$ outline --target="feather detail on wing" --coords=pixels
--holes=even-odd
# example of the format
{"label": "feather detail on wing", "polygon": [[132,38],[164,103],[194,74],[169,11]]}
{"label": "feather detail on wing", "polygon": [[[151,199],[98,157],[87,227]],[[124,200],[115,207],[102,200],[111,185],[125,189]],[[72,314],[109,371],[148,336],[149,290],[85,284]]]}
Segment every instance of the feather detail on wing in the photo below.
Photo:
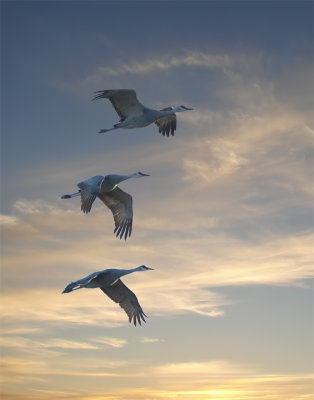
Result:
{"label": "feather detail on wing", "polygon": [[116,237],[120,237],[120,240],[124,235],[124,239],[127,239],[128,236],[131,236],[133,219],[132,198],[129,194],[123,191],[117,186],[115,189],[109,192],[102,193],[98,195],[99,199],[103,201],[106,206],[110,209],[112,213],[114,218],[115,226],[114,232],[116,235]]}
{"label": "feather detail on wing", "polygon": [[123,89],[119,90],[104,90],[95,92],[96,94],[93,100],[104,98],[109,99],[115,109],[121,120],[126,118],[130,115],[134,115],[142,113],[143,109],[143,105],[138,101],[135,91],[130,89]]}
{"label": "feather detail on wing", "polygon": [[[159,133],[163,133],[162,134],[164,137],[165,135],[169,137],[170,132],[173,137],[176,129],[176,116],[175,114],[171,114],[166,116],[157,119],[155,122],[159,129]],[[169,111],[173,109],[169,107],[168,107],[161,110],[159,111]]]}
{"label": "feather detail on wing", "polygon": [[119,278],[113,285],[106,287],[100,287],[101,290],[111,299],[115,302],[119,304],[121,308],[125,311],[129,318],[130,324],[133,320],[135,327],[138,322],[141,326],[142,321],[146,322],[144,317],[147,317],[143,311],[141,307],[135,294],[126,286],[124,284]]}
{"label": "feather detail on wing", "polygon": [[84,183],[85,182],[82,182],[77,185],[79,187],[81,195],[81,210],[85,213],[89,213],[91,209],[92,205],[96,198],[96,196],[92,194],[91,193],[91,189],[89,185]]}

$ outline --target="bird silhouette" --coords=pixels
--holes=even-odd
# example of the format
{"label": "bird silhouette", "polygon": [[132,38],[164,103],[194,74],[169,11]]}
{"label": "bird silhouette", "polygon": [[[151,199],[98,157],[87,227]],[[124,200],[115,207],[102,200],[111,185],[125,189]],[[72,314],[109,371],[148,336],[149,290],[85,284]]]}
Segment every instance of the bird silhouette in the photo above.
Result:
{"label": "bird silhouette", "polygon": [[125,311],[128,316],[130,324],[133,320],[134,326],[139,322],[140,326],[142,321],[146,322],[144,317],[147,317],[140,305],[136,296],[119,278],[123,276],[134,272],[152,270],[154,269],[142,265],[132,269],[106,269],[102,271],[95,272],[81,279],[71,283],[66,286],[62,293],[68,293],[83,288],[100,288],[110,299],[119,304],[121,308]]}
{"label": "bird silhouette", "polygon": [[123,181],[132,178],[139,178],[150,175],[140,172],[129,174],[130,175],[117,175],[113,174],[102,176],[100,175],[92,177],[77,184],[79,191],[72,194],[63,195],[61,198],[66,199],[72,198],[77,196],[81,196],[81,210],[86,214],[90,212],[93,203],[97,197],[110,209],[113,215],[115,226],[114,232],[121,240],[122,236],[126,240],[128,236],[130,237],[132,232],[133,218],[132,196],[120,189],[117,185]]}
{"label": "bird silhouette", "polygon": [[107,129],[100,129],[99,134],[121,128],[124,129],[130,129],[148,126],[153,123],[157,125],[161,134],[169,137],[169,133],[173,136],[176,129],[176,112],[183,112],[194,109],[182,105],[177,107],[166,107],[161,110],[157,110],[146,107],[138,101],[135,90],[129,89],[121,89],[117,90],[104,90],[95,92],[96,94],[93,100],[102,99],[109,99],[112,105],[115,109],[121,120],[111,128]]}

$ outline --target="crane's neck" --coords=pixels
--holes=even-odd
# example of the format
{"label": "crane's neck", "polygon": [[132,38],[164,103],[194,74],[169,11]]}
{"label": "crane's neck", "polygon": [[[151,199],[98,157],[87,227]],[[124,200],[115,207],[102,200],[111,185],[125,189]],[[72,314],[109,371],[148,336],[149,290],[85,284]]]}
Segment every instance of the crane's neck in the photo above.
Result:
{"label": "crane's neck", "polygon": [[119,175],[120,179],[120,181],[119,182],[132,178],[138,177],[136,173],[131,173],[133,174],[123,175]]}
{"label": "crane's neck", "polygon": [[174,114],[176,110],[175,109],[163,110],[158,110],[147,108],[145,108],[144,113],[146,115],[146,119],[154,121],[160,118],[164,117],[168,115]]}
{"label": "crane's neck", "polygon": [[113,284],[121,277],[125,275],[130,274],[134,272],[139,271],[139,267],[131,269],[111,269],[111,275],[113,278]]}
{"label": "crane's neck", "polygon": [[176,108],[174,108],[170,110],[161,110],[159,111],[160,117],[167,116],[167,115],[171,115],[175,114],[176,110]]}
{"label": "crane's neck", "polygon": [[123,175],[111,174],[104,177],[106,178],[102,180],[100,192],[108,192],[116,188],[117,185],[121,182],[128,179],[132,178],[134,174],[127,175]]}
{"label": "crane's neck", "polygon": [[133,174],[123,175],[110,175],[111,181],[116,185],[123,181],[137,176],[136,175],[134,172]]}

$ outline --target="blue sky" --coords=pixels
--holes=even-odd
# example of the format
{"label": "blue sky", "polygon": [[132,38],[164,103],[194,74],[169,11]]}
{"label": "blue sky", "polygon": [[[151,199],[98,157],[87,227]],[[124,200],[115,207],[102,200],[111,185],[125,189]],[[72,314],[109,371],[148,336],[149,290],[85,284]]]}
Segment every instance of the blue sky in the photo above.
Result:
{"label": "blue sky", "polygon": [[[2,148],[1,160],[2,300],[3,308],[2,363],[3,399],[63,400],[130,399],[248,400],[307,399],[313,395],[313,147],[313,3],[308,1],[175,1],[167,2],[3,1],[2,6]],[[123,243],[114,237],[112,216],[97,200],[90,215],[80,213],[79,199],[61,200],[60,195],[76,190],[76,183],[94,175],[113,173],[127,174],[140,170],[151,177],[121,183],[121,188],[134,196],[134,227],[132,237]],[[134,87],[141,102],[154,109],[183,104],[195,110],[178,114],[178,128],[173,138],[162,137],[154,126],[99,135],[97,130],[110,127],[119,120],[109,101],[91,102],[95,90]],[[124,281],[137,295],[149,321],[139,329],[129,325],[124,312],[97,290],[84,290],[60,296],[67,283],[104,268],[131,268],[143,264],[156,270],[127,276]]]}

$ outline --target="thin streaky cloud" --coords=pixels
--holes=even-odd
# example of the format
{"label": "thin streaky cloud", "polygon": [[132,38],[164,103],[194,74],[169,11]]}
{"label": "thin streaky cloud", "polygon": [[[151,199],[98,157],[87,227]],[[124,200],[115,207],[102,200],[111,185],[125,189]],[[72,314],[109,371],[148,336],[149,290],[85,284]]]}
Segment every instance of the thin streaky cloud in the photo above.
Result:
{"label": "thin streaky cloud", "polygon": [[[63,350],[73,349],[96,350],[100,349],[105,345],[115,348],[119,348],[123,347],[127,344],[127,340],[111,337],[106,337],[92,338],[83,342],[84,341],[78,341],[54,338],[48,338],[44,340],[39,340],[31,339],[21,336],[22,330],[20,336],[12,335],[0,337],[0,344],[2,348],[13,348],[34,355],[48,356],[49,355],[56,355],[61,354],[60,352],[48,351],[44,351],[41,349],[50,349],[48,348]],[[5,331],[1,331],[2,335],[9,335]],[[31,333],[29,331],[25,330],[23,330],[27,334]]]}
{"label": "thin streaky cloud", "polygon": [[[24,297],[24,305],[17,311],[16,304],[11,299],[12,294],[2,295],[3,315],[3,322],[9,324],[19,319],[23,321],[33,321],[59,324],[97,326],[108,327],[129,326],[128,320],[116,305],[105,301],[101,293],[81,293],[81,296],[65,299],[55,293],[55,290],[45,291],[45,297],[40,291],[30,290],[17,293],[15,297],[17,303]],[[160,300],[157,306],[151,295],[149,287],[139,287],[132,282],[132,289],[137,291],[140,301],[148,315],[175,315],[187,313],[195,313],[213,317],[223,316],[222,306],[229,303],[223,297],[205,290],[193,289],[187,294],[182,290],[173,290],[171,294],[167,293],[167,289],[160,284],[159,288],[154,287],[154,293]],[[122,340],[104,339],[93,343],[86,343],[81,346],[85,348],[93,348],[100,347],[102,343],[115,347],[122,347],[127,343]],[[77,342],[52,340],[48,343],[50,348],[74,348],[81,345]],[[41,308],[36,310],[36,303],[40,298]]]}
{"label": "thin streaky cloud", "polygon": [[11,335],[9,336],[20,335],[39,334],[43,333],[45,332],[45,328],[29,327],[16,327],[6,328],[2,327],[1,332],[2,335]]}
{"label": "thin streaky cloud", "polygon": [[246,54],[226,53],[215,53],[208,51],[201,51],[187,50],[176,55],[165,53],[158,56],[150,57],[143,56],[141,60],[129,60],[126,62],[120,59],[115,65],[113,61],[112,66],[98,66],[94,72],[82,79],[74,85],[64,81],[57,80],[52,83],[57,87],[72,91],[78,88],[89,87],[101,84],[105,78],[120,77],[128,74],[135,75],[146,75],[159,72],[163,72],[176,69],[183,67],[196,68],[205,68],[210,70],[215,69],[221,70],[227,76],[236,79],[239,70],[250,70],[249,66],[254,68],[261,62],[262,54],[254,54],[250,55]]}
{"label": "thin streaky cloud", "polygon": [[163,342],[164,340],[165,339],[161,339],[152,337],[142,337],[138,340],[142,343],[154,343]]}
{"label": "thin streaky cloud", "polygon": [[121,348],[127,345],[127,340],[119,338],[109,337],[100,337],[96,338],[90,339],[94,342],[100,345],[106,345],[115,348]]}
{"label": "thin streaky cloud", "polygon": [[224,360],[213,360],[215,361],[203,362],[197,362],[173,363],[165,364],[160,366],[152,367],[156,374],[163,376],[168,379],[173,379],[174,377],[178,377],[182,378],[187,375],[191,377],[191,379],[195,378],[199,378],[211,376],[221,377],[227,375],[231,375],[233,376],[247,374],[254,374],[254,371],[251,370]]}
{"label": "thin streaky cloud", "polygon": [[44,344],[40,344],[44,347],[62,349],[84,349],[95,350],[99,349],[99,346],[86,342],[69,340],[63,339],[49,339]]}
{"label": "thin streaky cloud", "polygon": [[98,72],[102,75],[119,75],[124,73],[139,74],[143,74],[155,72],[159,70],[167,70],[177,68],[184,66],[191,67],[221,68],[222,69],[229,68],[234,64],[235,60],[227,54],[217,54],[201,52],[189,51],[185,54],[180,56],[174,56],[162,55],[161,57],[144,59],[140,62],[136,61],[132,61],[127,64],[120,64],[119,68],[109,68],[99,67]]}

